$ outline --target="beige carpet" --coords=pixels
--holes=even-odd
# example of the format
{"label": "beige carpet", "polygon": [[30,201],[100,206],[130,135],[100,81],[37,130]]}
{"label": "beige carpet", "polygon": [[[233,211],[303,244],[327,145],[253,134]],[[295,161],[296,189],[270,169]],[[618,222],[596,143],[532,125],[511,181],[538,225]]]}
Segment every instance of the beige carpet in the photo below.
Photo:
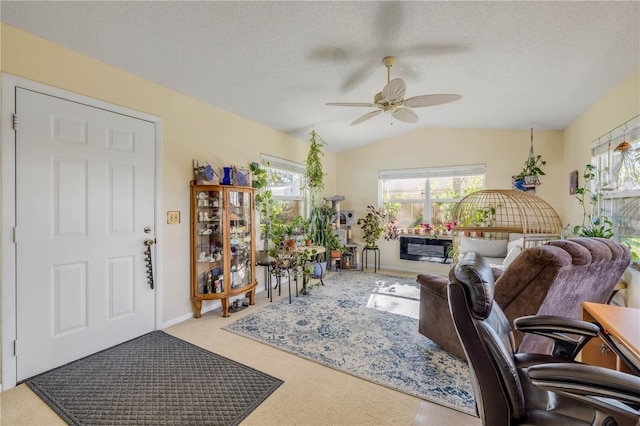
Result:
{"label": "beige carpet", "polygon": [[[206,313],[199,319],[192,319],[169,328],[165,332],[284,380],[284,384],[243,421],[242,425],[452,425],[481,425],[480,419],[371,383],[225,331],[221,327],[269,303],[265,293],[259,293],[256,297],[256,305],[222,319],[219,310]],[[63,421],[23,384],[0,394],[0,425],[64,425]],[[396,271],[385,271],[393,275]]]}

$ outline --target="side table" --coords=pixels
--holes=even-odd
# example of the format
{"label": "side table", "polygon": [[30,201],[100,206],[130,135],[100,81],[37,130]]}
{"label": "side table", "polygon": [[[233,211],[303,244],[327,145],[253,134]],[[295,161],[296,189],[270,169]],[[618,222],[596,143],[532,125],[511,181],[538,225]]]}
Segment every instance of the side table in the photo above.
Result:
{"label": "side table", "polygon": [[368,267],[368,252],[373,250],[374,258],[374,273],[377,273],[377,269],[380,269],[380,249],[376,246],[374,247],[364,247],[362,251],[362,266],[361,271],[364,271],[364,267]]}
{"label": "side table", "polygon": [[255,265],[264,267],[264,287],[267,291],[267,298],[271,297],[270,296],[271,288],[271,273],[270,269],[271,265],[271,261],[267,259],[267,260],[263,261],[259,261],[255,263],[257,264]]}

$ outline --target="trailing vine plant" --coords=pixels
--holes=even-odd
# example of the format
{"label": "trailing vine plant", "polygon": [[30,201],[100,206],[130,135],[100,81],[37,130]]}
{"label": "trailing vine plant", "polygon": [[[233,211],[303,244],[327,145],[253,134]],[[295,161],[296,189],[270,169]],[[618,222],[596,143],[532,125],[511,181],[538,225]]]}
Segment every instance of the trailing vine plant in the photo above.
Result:
{"label": "trailing vine plant", "polygon": [[321,193],[324,189],[324,180],[325,172],[324,172],[321,158],[324,154],[322,150],[322,147],[328,144],[313,130],[310,134],[310,145],[306,161],[305,162],[305,171],[304,175],[305,179],[305,187],[309,189],[310,193],[312,206],[317,206],[321,203],[320,196]]}

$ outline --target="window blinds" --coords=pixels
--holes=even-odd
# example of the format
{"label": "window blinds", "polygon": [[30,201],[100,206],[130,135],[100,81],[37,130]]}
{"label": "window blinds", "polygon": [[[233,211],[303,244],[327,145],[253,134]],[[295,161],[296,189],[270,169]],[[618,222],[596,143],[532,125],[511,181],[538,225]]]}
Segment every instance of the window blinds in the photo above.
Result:
{"label": "window blinds", "polygon": [[423,168],[408,169],[386,170],[380,170],[378,173],[378,180],[405,179],[428,178],[437,178],[481,175],[485,173],[485,164],[478,164],[476,165],[464,165],[443,167]]}

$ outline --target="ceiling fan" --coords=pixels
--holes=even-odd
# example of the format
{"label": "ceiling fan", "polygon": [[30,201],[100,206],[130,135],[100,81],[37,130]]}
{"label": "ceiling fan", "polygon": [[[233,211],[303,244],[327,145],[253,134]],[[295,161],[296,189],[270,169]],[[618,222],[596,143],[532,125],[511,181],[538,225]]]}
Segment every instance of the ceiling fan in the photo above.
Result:
{"label": "ceiling fan", "polygon": [[415,96],[404,100],[406,89],[405,83],[401,78],[390,79],[390,70],[397,60],[394,56],[388,56],[383,58],[382,62],[387,68],[387,83],[381,92],[377,93],[374,97],[373,103],[328,103],[325,105],[336,106],[365,107],[374,107],[379,109],[367,113],[354,120],[351,124],[352,126],[361,123],[374,117],[383,112],[388,112],[395,118],[401,121],[409,123],[417,123],[418,117],[411,108],[415,108],[433,106],[448,103],[461,99],[461,96],[456,94],[435,94]]}

